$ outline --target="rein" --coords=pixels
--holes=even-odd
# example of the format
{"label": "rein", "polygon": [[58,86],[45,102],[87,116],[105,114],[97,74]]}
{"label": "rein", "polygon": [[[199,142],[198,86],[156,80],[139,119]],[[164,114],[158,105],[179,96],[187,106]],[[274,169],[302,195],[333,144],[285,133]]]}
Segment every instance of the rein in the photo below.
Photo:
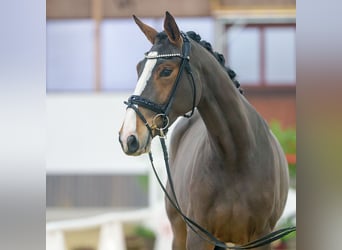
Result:
{"label": "rein", "polygon": [[[170,93],[168,100],[165,104],[158,104],[141,96],[135,95],[130,96],[128,100],[124,102],[127,106],[127,108],[132,108],[144,123],[148,130],[151,138],[153,137],[153,132],[156,128],[159,132],[160,142],[163,150],[164,160],[166,168],[168,180],[173,198],[170,196],[159,177],[154,165],[153,160],[152,151],[149,152],[149,158],[155,175],[166,197],[182,218],[189,228],[195,232],[198,236],[216,246],[226,249],[238,250],[256,248],[270,243],[285,236],[291,232],[296,231],[296,227],[289,227],[275,231],[259,239],[240,246],[227,246],[224,242],[220,241],[208,231],[184,214],[181,209],[178,202],[174,188],[173,182],[170,169],[167,147],[165,141],[165,135],[167,132],[169,121],[168,115],[170,111],[170,108],[174,100],[176,91],[179,84],[184,68],[191,78],[193,93],[192,109],[190,114],[185,114],[183,117],[190,118],[194,113],[196,102],[196,88],[193,76],[189,62],[190,58],[190,51],[191,45],[189,39],[185,33],[181,33],[183,40],[182,54],[164,54],[153,56],[145,55],[145,59],[152,59],[176,57],[180,57],[181,61],[180,68],[173,87]],[[150,110],[158,114],[153,118],[151,126],[144,116],[139,109],[139,106]],[[163,122],[162,126],[158,127],[155,120],[159,117],[162,117]]]}

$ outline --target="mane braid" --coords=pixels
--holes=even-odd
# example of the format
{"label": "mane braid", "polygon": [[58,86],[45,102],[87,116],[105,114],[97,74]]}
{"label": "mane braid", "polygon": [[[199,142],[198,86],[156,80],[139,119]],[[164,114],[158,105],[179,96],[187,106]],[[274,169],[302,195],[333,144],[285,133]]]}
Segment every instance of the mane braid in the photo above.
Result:
{"label": "mane braid", "polygon": [[[244,91],[241,87],[239,81],[235,78],[236,74],[230,67],[226,66],[225,65],[225,60],[224,56],[220,53],[217,52],[212,49],[212,45],[208,42],[204,40],[201,40],[201,36],[193,31],[189,31],[185,33],[193,40],[198,43],[208,51],[212,54],[225,70],[230,78],[233,82],[235,86],[239,91],[243,95]],[[160,40],[162,40],[167,39],[167,35],[163,30],[162,32],[158,33],[156,37]]]}
{"label": "mane braid", "polygon": [[193,31],[188,31],[187,34],[190,38],[198,43],[208,51],[212,54],[225,70],[232,81],[241,94],[245,93],[244,92],[240,85],[239,81],[234,77],[236,77],[236,73],[230,68],[225,66],[225,59],[223,55],[215,51],[213,51],[212,46],[210,43],[204,40],[201,40],[201,36]]}

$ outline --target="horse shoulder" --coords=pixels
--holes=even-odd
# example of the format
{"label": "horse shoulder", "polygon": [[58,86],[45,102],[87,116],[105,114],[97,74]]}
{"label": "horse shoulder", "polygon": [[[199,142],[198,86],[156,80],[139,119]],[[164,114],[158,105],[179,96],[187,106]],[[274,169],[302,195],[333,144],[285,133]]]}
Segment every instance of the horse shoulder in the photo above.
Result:
{"label": "horse shoulder", "polygon": [[177,151],[184,135],[193,125],[200,117],[199,113],[196,110],[195,112],[191,118],[186,118],[182,117],[178,119],[172,132],[170,140],[170,157],[171,163],[174,159]]}

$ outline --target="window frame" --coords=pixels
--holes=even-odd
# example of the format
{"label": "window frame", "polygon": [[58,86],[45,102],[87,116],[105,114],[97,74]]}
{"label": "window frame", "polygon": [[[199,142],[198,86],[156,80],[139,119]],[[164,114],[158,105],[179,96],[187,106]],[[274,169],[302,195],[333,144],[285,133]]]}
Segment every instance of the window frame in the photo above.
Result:
{"label": "window frame", "polygon": [[[267,28],[289,28],[287,27],[293,28],[296,32],[296,23],[249,23],[244,26],[244,28],[257,28],[259,31],[259,49],[260,53],[259,64],[259,82],[252,84],[241,82],[242,88],[248,89],[254,92],[275,91],[275,90],[282,91],[289,91],[293,92],[296,87],[296,77],[294,82],[289,82],[279,83],[273,84],[266,80],[266,36],[265,32]],[[230,28],[235,25],[232,23],[227,23],[224,25],[225,35]],[[227,43],[223,50],[224,54],[228,59],[229,48]],[[234,69],[237,73],[238,73],[238,69]]]}

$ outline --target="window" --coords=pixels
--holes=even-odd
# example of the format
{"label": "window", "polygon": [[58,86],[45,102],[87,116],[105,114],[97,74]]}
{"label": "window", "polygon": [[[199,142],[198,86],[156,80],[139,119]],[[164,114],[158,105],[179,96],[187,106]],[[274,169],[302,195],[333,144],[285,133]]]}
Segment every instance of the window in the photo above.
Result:
{"label": "window", "polygon": [[271,84],[290,84],[295,82],[295,41],[295,33],[293,27],[267,27],[264,29],[265,35],[265,79],[266,83]]}
{"label": "window", "polygon": [[228,63],[232,66],[230,67],[238,73],[240,82],[247,83],[253,85],[260,83],[260,74],[259,70],[260,66],[260,50],[259,52],[260,45],[259,30],[254,27],[245,29],[233,28],[228,31],[228,40]]}
{"label": "window", "polygon": [[229,65],[237,74],[240,81],[243,85],[262,86],[294,86],[296,81],[295,62],[295,25],[279,25],[271,24],[269,25],[227,26],[227,47],[226,52]]}
{"label": "window", "polygon": [[[96,32],[96,25],[93,19],[53,20],[48,20],[47,25],[47,92],[60,91],[95,91],[98,86],[100,91],[112,91],[116,92],[127,91],[132,92],[137,82],[136,65],[143,57],[144,53],[151,48],[150,42],[145,38],[143,34],[131,18],[125,18],[121,19],[104,19],[100,25],[100,32]],[[199,18],[181,18],[177,19],[178,25],[185,31],[192,30],[200,34],[202,38],[212,42],[213,20],[211,17],[201,17]],[[157,18],[146,18],[142,20],[158,30],[162,30],[163,19]],[[99,42],[100,51],[96,51],[96,41]],[[98,85],[96,86],[96,76],[101,76]]]}
{"label": "window", "polygon": [[94,21],[90,20],[58,21],[51,21],[47,22],[47,91],[53,91],[94,90],[94,47],[93,43],[94,27]]}

